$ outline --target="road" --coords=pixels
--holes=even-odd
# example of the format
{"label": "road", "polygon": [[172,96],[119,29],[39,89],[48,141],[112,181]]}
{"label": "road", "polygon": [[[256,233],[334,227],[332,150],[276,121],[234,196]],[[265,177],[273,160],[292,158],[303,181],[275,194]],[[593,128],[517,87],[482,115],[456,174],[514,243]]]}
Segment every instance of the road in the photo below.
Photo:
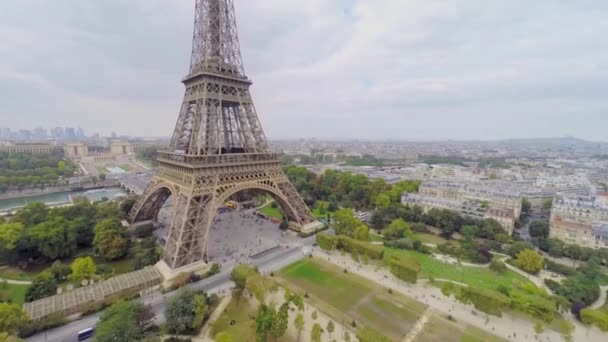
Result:
{"label": "road", "polygon": [[[258,260],[251,262],[252,266],[257,266],[261,272],[266,274],[277,270],[305,257],[309,252],[314,240],[312,238],[302,239],[299,245],[288,249],[281,249]],[[60,342],[77,341],[77,336],[78,332],[87,328],[95,326],[99,320],[100,312],[83,317],[83,318],[65,325],[42,332],[26,339],[26,341],[35,342]],[[194,290],[201,290],[211,294],[221,293],[230,290],[234,285],[230,279],[230,274],[231,270],[225,270],[220,273],[195,283],[187,285]],[[151,306],[152,311],[156,314],[155,320],[157,324],[163,323],[164,319],[165,300],[174,296],[178,291],[167,292],[164,295],[157,291],[149,295],[135,299]]]}

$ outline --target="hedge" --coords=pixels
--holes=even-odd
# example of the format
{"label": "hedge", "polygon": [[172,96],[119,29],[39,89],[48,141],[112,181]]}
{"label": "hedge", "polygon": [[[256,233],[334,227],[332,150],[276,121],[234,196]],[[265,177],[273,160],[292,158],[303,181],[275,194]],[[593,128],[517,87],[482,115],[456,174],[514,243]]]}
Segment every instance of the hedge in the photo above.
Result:
{"label": "hedge", "polygon": [[561,274],[565,276],[573,276],[577,274],[578,272],[575,268],[557,263],[553,261],[546,259],[545,262],[545,268],[549,271]]}
{"label": "hedge", "polygon": [[335,236],[326,234],[324,233],[320,233],[316,235],[316,242],[319,246],[321,248],[329,251],[334,250],[337,246],[337,240]]}
{"label": "hedge", "polygon": [[508,308],[511,303],[510,298],[500,293],[487,289],[468,286],[461,289],[461,299],[472,303],[480,311],[495,315],[500,317],[503,310]]}
{"label": "hedge", "polygon": [[510,291],[509,296],[511,300],[511,307],[528,314],[534,317],[538,317],[546,322],[550,322],[555,318],[556,304],[554,300],[525,292],[518,289],[514,289]]}
{"label": "hedge", "polygon": [[382,260],[384,253],[384,247],[381,245],[373,245],[366,242],[357,240],[346,236],[341,235],[336,237],[337,241],[337,248],[345,251],[346,252],[354,253],[363,255],[367,255],[371,259],[375,259]]}
{"label": "hedge", "polygon": [[316,242],[322,249],[327,250],[339,249],[353,254],[364,255],[371,259],[375,259],[379,260],[383,259],[384,253],[384,247],[381,245],[373,245],[367,242],[357,240],[343,235],[334,236],[327,234],[321,233],[317,235]]}
{"label": "hedge", "polygon": [[421,268],[419,263],[415,259],[402,256],[401,257],[393,256],[388,260],[388,264],[391,272],[395,277],[404,281],[412,283],[416,283],[418,274]]}
{"label": "hedge", "polygon": [[598,310],[594,310],[589,308],[586,308],[580,311],[582,321],[587,324],[595,325],[604,331],[608,331],[608,314],[602,311]]}

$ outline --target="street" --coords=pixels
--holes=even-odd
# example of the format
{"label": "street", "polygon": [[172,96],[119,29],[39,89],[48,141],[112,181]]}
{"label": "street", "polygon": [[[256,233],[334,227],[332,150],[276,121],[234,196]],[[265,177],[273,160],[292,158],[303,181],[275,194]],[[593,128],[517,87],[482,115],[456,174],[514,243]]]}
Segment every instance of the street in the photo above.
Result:
{"label": "street", "polygon": [[[310,247],[314,241],[314,235],[313,238],[301,239],[299,246],[295,246],[288,249],[282,249],[276,250],[272,253],[250,263],[253,266],[257,266],[263,274],[275,271],[303,258],[309,253]],[[26,341],[37,342],[60,342],[77,341],[77,336],[78,332],[87,328],[95,326],[102,312],[98,312],[84,317],[78,320],[65,325],[42,332],[27,338]],[[230,279],[230,275],[231,269],[225,269],[218,274],[187,286],[194,290],[201,290],[211,294],[220,294],[231,289],[234,285]],[[141,301],[151,307],[156,316],[155,320],[157,324],[162,323],[164,319],[165,300],[175,295],[177,290],[163,294],[157,291],[136,300]]]}

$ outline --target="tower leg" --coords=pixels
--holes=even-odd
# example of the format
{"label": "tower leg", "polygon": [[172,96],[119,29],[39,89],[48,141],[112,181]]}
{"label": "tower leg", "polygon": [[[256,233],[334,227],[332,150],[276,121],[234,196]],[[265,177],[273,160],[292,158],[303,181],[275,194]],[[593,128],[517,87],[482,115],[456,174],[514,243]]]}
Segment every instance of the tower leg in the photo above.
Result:
{"label": "tower leg", "polygon": [[173,213],[171,225],[167,237],[163,258],[165,262],[172,270],[204,259],[205,236],[211,224],[216,209],[214,204],[212,195],[194,196],[182,193],[175,200],[173,206]]}

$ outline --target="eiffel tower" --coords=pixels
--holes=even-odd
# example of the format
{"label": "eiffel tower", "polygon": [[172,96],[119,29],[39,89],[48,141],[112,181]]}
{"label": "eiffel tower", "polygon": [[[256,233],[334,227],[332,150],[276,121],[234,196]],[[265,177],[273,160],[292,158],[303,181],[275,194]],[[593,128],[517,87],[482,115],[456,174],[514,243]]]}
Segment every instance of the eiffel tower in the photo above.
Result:
{"label": "eiffel tower", "polygon": [[233,0],[196,0],[191,61],[188,75],[182,80],[186,89],[182,105],[168,149],[158,153],[159,170],[130,212],[128,220],[133,223],[156,219],[164,202],[171,196],[173,201],[171,224],[164,248],[162,260],[172,270],[208,259],[209,232],[217,210],[232,196],[242,191],[255,190],[270,194],[283,211],[291,229],[298,231],[308,231],[316,228],[319,224],[284,173],[277,155],[271,152],[253,103],[249,88],[252,83],[245,74],[239,44]]}

